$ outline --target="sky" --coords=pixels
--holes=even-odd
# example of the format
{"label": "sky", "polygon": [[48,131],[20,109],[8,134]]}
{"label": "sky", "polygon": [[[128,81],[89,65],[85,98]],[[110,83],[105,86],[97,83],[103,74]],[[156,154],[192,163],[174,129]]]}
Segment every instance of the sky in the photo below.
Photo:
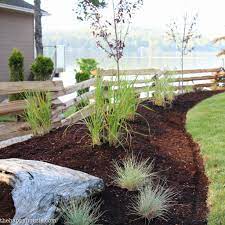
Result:
{"label": "sky", "polygon": [[[212,38],[225,35],[225,21],[224,16],[225,0],[168,0],[160,0],[154,1],[148,0],[144,0],[144,4],[142,9],[138,12],[133,21],[133,27],[137,27],[155,30],[164,32],[168,23],[173,20],[181,21],[184,14],[187,13],[191,15],[198,13],[199,17],[198,28],[199,26],[199,31],[202,35],[207,37]],[[58,31],[69,30],[79,30],[80,27],[84,27],[84,23],[82,23],[76,20],[76,16],[73,10],[76,6],[78,0],[42,0],[42,8],[47,11],[51,14],[50,16],[43,18],[43,30],[54,30]],[[33,0],[25,0],[30,3],[33,3]]]}

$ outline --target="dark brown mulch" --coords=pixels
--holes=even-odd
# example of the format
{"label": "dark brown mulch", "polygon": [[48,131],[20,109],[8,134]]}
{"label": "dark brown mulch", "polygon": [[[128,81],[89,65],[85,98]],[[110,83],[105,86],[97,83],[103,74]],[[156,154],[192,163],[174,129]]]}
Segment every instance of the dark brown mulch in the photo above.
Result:
{"label": "dark brown mulch", "polygon": [[[105,145],[98,147],[92,148],[91,143],[84,125],[75,125],[67,129],[62,128],[43,137],[34,138],[31,140],[8,147],[0,150],[0,158],[20,158],[34,160],[40,160],[82,171],[103,178],[107,185],[106,189],[100,197],[104,202],[101,209],[106,213],[102,217],[100,224],[107,225],[144,225],[146,221],[137,218],[133,216],[129,215],[128,207],[135,194],[113,186],[110,176],[112,176],[112,160],[123,160],[131,151],[136,155],[146,158],[154,159],[155,163],[155,169],[162,179],[166,179],[168,186],[173,188],[179,193],[176,199],[176,204],[172,207],[168,222],[156,219],[149,224],[154,225],[202,225],[207,224],[206,218],[208,211],[206,203],[208,187],[208,181],[204,171],[203,161],[200,155],[199,147],[186,132],[185,127],[186,114],[189,109],[202,100],[219,92],[213,92],[206,91],[187,94],[178,97],[171,108],[166,110],[159,107],[153,106],[151,102],[145,102],[145,105],[153,109],[153,112],[140,105],[138,112],[143,116],[138,116],[131,124],[134,131],[130,146],[127,152],[121,147],[116,148]],[[10,188],[5,185],[0,185],[0,217],[13,217],[14,211],[12,201],[9,197]],[[150,135],[149,128],[146,122],[147,120],[150,127]]]}

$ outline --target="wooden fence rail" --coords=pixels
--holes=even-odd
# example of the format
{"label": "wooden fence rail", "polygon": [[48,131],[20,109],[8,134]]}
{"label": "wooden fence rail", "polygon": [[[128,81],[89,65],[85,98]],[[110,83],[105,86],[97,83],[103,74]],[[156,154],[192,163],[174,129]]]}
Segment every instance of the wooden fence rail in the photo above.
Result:
{"label": "wooden fence rail", "polygon": [[[66,87],[65,88],[62,81],[35,81],[13,82],[0,82],[0,95],[8,95],[31,91],[39,91],[50,92],[52,97],[52,126],[54,128],[75,123],[85,117],[89,116],[93,111],[93,103],[76,112],[67,118],[64,117],[64,112],[72,106],[77,106],[81,101],[95,98],[94,97],[94,88],[92,88],[87,92],[79,96],[75,95],[67,101],[62,101],[63,96],[74,93],[85,88],[95,87],[96,78],[92,78],[88,80]],[[131,78],[131,75],[135,75],[135,84],[136,92],[139,93],[146,92],[146,86],[151,86],[153,82],[152,77],[147,77],[145,80],[143,76],[160,76],[163,74],[174,76],[173,81],[175,83],[183,81],[185,87],[191,86],[197,88],[209,88],[215,85],[218,76],[225,76],[224,70],[221,68],[212,68],[208,69],[184,70],[183,73],[189,75],[182,78],[177,75],[181,73],[181,70],[171,71],[163,71],[155,69],[133,70],[127,70],[121,71],[121,79]],[[0,141],[10,138],[30,133],[32,133],[27,123],[14,123],[0,124]],[[15,115],[22,114],[26,107],[26,100],[20,100],[0,104],[0,115]],[[107,86],[112,84],[116,86],[118,81],[115,78],[116,70],[100,70],[99,73],[100,77],[104,80],[103,84]],[[113,81],[111,78],[114,76]]]}
{"label": "wooden fence rail", "polygon": [[[164,71],[156,69],[140,69],[136,70],[121,70],[120,73],[121,76],[135,75],[140,76],[138,75],[145,76],[152,76],[158,74],[165,74],[165,73],[173,75],[177,74],[181,74],[182,72],[181,70],[172,70]],[[221,71],[223,69],[221,68],[212,68],[208,69],[201,69],[187,70],[183,70],[183,75],[184,74],[190,74],[209,73],[216,73]],[[116,70],[112,69],[108,70],[100,70],[99,75],[102,76],[116,76],[117,72]]]}

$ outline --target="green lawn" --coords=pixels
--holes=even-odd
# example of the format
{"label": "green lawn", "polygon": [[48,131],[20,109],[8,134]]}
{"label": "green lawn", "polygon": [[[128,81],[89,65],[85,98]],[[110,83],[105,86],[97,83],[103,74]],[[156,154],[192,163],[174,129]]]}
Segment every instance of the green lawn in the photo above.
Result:
{"label": "green lawn", "polygon": [[210,208],[211,212],[209,216],[209,225],[225,225],[225,92],[205,100],[190,110],[187,116],[187,129],[192,135],[195,141],[197,141],[201,146],[201,150],[205,160],[206,166],[207,174],[211,181],[209,197],[208,201]]}

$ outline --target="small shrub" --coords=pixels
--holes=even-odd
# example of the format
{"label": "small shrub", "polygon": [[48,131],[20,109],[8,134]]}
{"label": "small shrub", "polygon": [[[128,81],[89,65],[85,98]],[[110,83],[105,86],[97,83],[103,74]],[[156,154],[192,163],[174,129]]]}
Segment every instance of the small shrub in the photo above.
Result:
{"label": "small shrub", "polygon": [[[76,79],[77,83],[79,83],[83,81],[88,80],[92,77],[91,76],[89,73],[85,72],[79,72],[77,73],[76,74]],[[88,88],[86,88],[79,90],[78,90],[77,94],[78,92],[78,96],[79,96],[87,92],[89,92],[89,88],[90,90],[89,86]]]}
{"label": "small shrub", "polygon": [[132,156],[123,161],[121,165],[118,162],[114,163],[115,172],[115,176],[114,180],[115,184],[122,188],[125,188],[129,190],[129,191],[133,191],[138,190],[138,189],[143,187],[154,175],[153,170],[153,162],[149,162],[149,159],[142,161],[137,159],[136,157]]}
{"label": "small shrub", "polygon": [[51,128],[51,100],[50,93],[36,92],[32,93],[25,93],[25,97],[27,103],[25,111],[25,119],[28,123],[34,135],[40,136],[45,134],[49,132]]}
{"label": "small shrub", "polygon": [[83,72],[89,73],[89,74],[93,71],[97,69],[98,64],[95,59],[89,58],[84,58],[77,61],[77,62],[80,67],[80,70]]}
{"label": "small shrub", "polygon": [[63,219],[65,220],[66,224],[71,225],[93,225],[97,224],[98,221],[102,214],[100,212],[100,204],[99,202],[95,203],[91,200],[83,200],[79,201],[73,200],[68,205],[64,204],[61,207],[63,215]]}
{"label": "small shrub", "polygon": [[[24,81],[24,57],[21,52],[17,49],[13,49],[11,56],[9,58],[8,63],[10,71],[10,81]],[[14,95],[10,95],[10,101],[18,100],[23,99],[23,96],[20,94],[12,94]]]}
{"label": "small shrub", "polygon": [[[90,79],[92,75],[92,71],[93,71],[97,70],[97,66],[98,64],[95,59],[88,58],[86,59],[81,59],[77,61],[77,63],[80,67],[80,72],[76,72],[76,77],[75,75],[76,80],[78,83],[86,80]],[[89,91],[89,88],[86,88],[78,91],[78,95],[82,95],[84,93]]]}
{"label": "small shrub", "polygon": [[46,57],[39,55],[35,60],[31,66],[31,72],[33,76],[34,80],[39,81],[43,81],[48,80],[50,79],[52,74],[54,70],[54,64],[51,58]]}
{"label": "small shrub", "polygon": [[155,218],[159,218],[165,220],[167,220],[168,213],[170,208],[173,204],[173,199],[176,195],[171,189],[167,189],[162,186],[158,185],[154,188],[151,183],[151,185],[147,186],[143,189],[140,192],[136,198],[131,206],[131,213],[139,216],[142,218],[146,219],[150,222],[151,220]]}

